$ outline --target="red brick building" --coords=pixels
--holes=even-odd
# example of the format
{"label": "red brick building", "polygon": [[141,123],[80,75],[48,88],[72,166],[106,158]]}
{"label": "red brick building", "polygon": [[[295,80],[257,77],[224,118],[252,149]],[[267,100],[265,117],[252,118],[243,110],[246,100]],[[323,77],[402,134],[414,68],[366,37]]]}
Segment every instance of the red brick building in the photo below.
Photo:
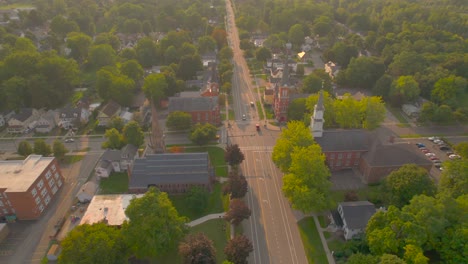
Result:
{"label": "red brick building", "polygon": [[24,160],[4,161],[0,161],[0,217],[14,216],[21,220],[31,220],[39,218],[54,198],[64,183],[64,179],[56,159],[53,157],[44,157],[40,155],[30,155]]}
{"label": "red brick building", "polygon": [[192,123],[209,123],[217,126],[221,124],[220,109],[218,102],[218,96],[214,96],[210,97],[170,97],[168,109],[170,113],[178,111],[189,113],[192,117]]}

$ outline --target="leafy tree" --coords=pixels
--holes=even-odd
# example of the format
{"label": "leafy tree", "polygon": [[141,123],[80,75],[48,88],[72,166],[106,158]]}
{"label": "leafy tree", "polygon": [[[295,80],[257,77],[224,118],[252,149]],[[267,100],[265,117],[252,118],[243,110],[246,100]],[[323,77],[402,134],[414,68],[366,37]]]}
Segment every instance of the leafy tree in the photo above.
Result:
{"label": "leafy tree", "polygon": [[69,150],[64,146],[63,142],[57,139],[57,140],[54,141],[53,145],[53,149],[54,157],[56,157],[58,159],[62,159],[66,156],[65,155]]}
{"label": "leafy tree", "polygon": [[217,131],[216,127],[208,123],[204,124],[197,123],[196,125],[192,127],[192,130],[189,137],[191,141],[200,146],[206,144],[210,141],[214,139],[217,132]]}
{"label": "leafy tree", "polygon": [[123,137],[123,141],[129,144],[131,144],[137,147],[139,147],[143,145],[145,141],[145,137],[143,132],[138,122],[134,121],[131,121],[125,125],[123,129],[122,135]]}
{"label": "leafy tree", "polygon": [[333,100],[333,106],[335,117],[335,121],[339,126],[341,128],[360,128],[361,126],[362,115],[360,102],[354,99],[351,94],[346,93],[341,100]]}
{"label": "leafy tree", "polygon": [[123,24],[123,32],[128,34],[132,34],[141,33],[143,29],[142,27],[142,23],[137,19],[127,19]]}
{"label": "leafy tree", "polygon": [[451,196],[455,198],[464,195],[468,194],[468,159],[463,159],[459,160],[446,161],[444,164],[444,171],[442,171],[440,180],[439,185],[439,190],[440,192]]}
{"label": "leafy tree", "polygon": [[26,156],[24,157],[31,155],[33,153],[33,149],[29,142],[24,140],[19,143],[17,151],[19,155]]}
{"label": "leafy tree", "polygon": [[211,240],[203,233],[195,233],[187,236],[184,241],[179,244],[179,252],[184,259],[184,263],[189,264],[216,264],[216,251]]}
{"label": "leafy tree", "polygon": [[348,85],[352,87],[358,88],[371,89],[382,76],[385,71],[385,66],[383,62],[379,58],[375,57],[370,57],[362,56],[357,58],[352,58],[345,72],[346,80]]}
{"label": "leafy tree", "polygon": [[311,73],[305,77],[303,81],[302,92],[307,93],[315,93],[319,92],[322,88],[323,84],[323,80],[318,76],[314,73]]}
{"label": "leafy tree", "polygon": [[279,167],[281,171],[285,173],[289,171],[291,164],[291,154],[295,146],[296,147],[306,147],[312,145],[314,141],[310,132],[308,128],[302,122],[296,121],[292,121],[288,123],[287,128],[283,130],[279,137],[273,150],[272,157],[273,161],[277,167]]}
{"label": "leafy tree", "polygon": [[233,51],[227,46],[225,46],[221,48],[218,54],[218,58],[219,57],[221,61],[228,61],[232,59],[233,57]]}
{"label": "leafy tree", "polygon": [[406,164],[386,177],[383,187],[383,191],[386,195],[386,199],[390,205],[394,205],[400,208],[409,203],[409,202],[415,195],[424,194],[430,196],[435,194],[436,187],[425,169],[413,164]]}
{"label": "leafy tree", "polygon": [[383,254],[380,259],[380,260],[379,264],[408,264],[403,260],[398,257],[398,256],[390,254]]}
{"label": "leafy tree", "polygon": [[292,205],[293,208],[300,210],[305,213],[314,212],[319,212],[332,207],[332,200],[330,194],[330,190],[331,184],[328,179],[330,175],[328,168],[325,164],[325,157],[322,153],[319,145],[314,144],[306,147],[294,147],[291,154],[291,164],[287,174],[283,178],[283,185],[282,189],[285,196]]}
{"label": "leafy tree", "polygon": [[40,155],[47,156],[49,156],[52,152],[50,145],[49,145],[42,139],[36,139],[34,142],[33,153]]}
{"label": "leafy tree", "polygon": [[196,186],[192,187],[191,187],[186,195],[186,199],[185,200],[187,204],[188,207],[194,212],[200,212],[204,211],[204,210],[208,204],[209,197],[210,195],[206,189]]}
{"label": "leafy tree", "polygon": [[386,74],[384,74],[379,78],[375,84],[372,89],[372,93],[376,96],[380,96],[385,99],[389,97],[389,95],[391,87],[393,80],[391,76]]}
{"label": "leafy tree", "polygon": [[108,139],[106,141],[102,143],[102,148],[105,149],[121,149],[123,146],[123,138],[122,136],[117,129],[113,128],[111,129],[107,129],[105,133],[105,137]]}
{"label": "leafy tree", "polygon": [[156,74],[151,74],[146,77],[144,81],[143,90],[145,93],[146,97],[153,101],[157,106],[162,98],[163,99],[165,95],[164,92],[167,88],[168,85],[165,78],[164,74],[160,73]]}
{"label": "leafy tree", "polygon": [[70,56],[79,62],[80,64],[84,62],[88,55],[88,51],[90,46],[91,46],[92,40],[88,35],[81,33],[76,32],[72,32],[67,35],[67,44],[69,49],[70,47],[71,51]]}
{"label": "leafy tree", "polygon": [[290,102],[289,106],[288,107],[288,112],[287,114],[288,120],[295,121],[299,121],[304,120],[304,118],[308,113],[308,111],[306,105],[306,98],[299,98]]}
{"label": "leafy tree", "polygon": [[133,60],[128,60],[124,62],[120,65],[120,69],[121,73],[132,79],[135,83],[137,83],[142,79],[144,72],[144,71],[140,64],[136,60],[132,59]]}
{"label": "leafy tree", "polygon": [[465,90],[467,86],[467,82],[466,79],[452,75],[448,77],[440,79],[435,83],[434,88],[431,93],[431,99],[435,102],[439,104],[444,104],[455,105],[456,100],[458,96],[462,95]]}
{"label": "leafy tree", "polygon": [[262,48],[258,48],[255,53],[255,56],[258,61],[265,62],[272,57],[271,51],[268,48],[264,47],[260,47]]}
{"label": "leafy tree", "polygon": [[409,244],[404,247],[405,252],[404,255],[404,260],[409,264],[427,264],[429,260],[423,253],[421,248],[413,245]]}
{"label": "leafy tree", "polygon": [[90,46],[88,59],[89,63],[97,69],[106,66],[111,66],[115,64],[116,60],[116,53],[112,46],[108,44],[102,44],[98,45]]}
{"label": "leafy tree", "polygon": [[360,253],[355,253],[348,258],[346,263],[349,264],[378,264],[379,258],[375,256],[371,255],[367,255]]}
{"label": "leafy tree", "polygon": [[97,223],[92,225],[87,224],[79,225],[71,230],[65,238],[61,242],[62,251],[59,257],[58,263],[103,263],[123,263],[121,264],[127,263],[128,255],[127,247],[125,245],[120,230],[109,226],[104,223]]}
{"label": "leafy tree", "polygon": [[304,36],[305,38],[303,27],[301,24],[296,24],[291,27],[290,28],[288,32],[289,41],[291,41],[291,43],[297,47],[301,45],[304,41]]}
{"label": "leafy tree", "polygon": [[468,142],[463,142],[459,143],[453,147],[456,152],[462,157],[466,159],[468,159]]}
{"label": "leafy tree", "polygon": [[227,183],[224,188],[224,192],[225,194],[229,193],[231,198],[240,198],[244,197],[248,190],[248,183],[244,175],[240,173],[237,169],[233,169],[229,174],[229,175]]}
{"label": "leafy tree", "polygon": [[222,50],[225,47],[227,47],[227,34],[225,30],[221,28],[216,28],[212,31],[211,36],[215,41],[216,41],[218,50]]}
{"label": "leafy tree", "polygon": [[362,127],[366,129],[372,130],[378,128],[385,119],[386,115],[386,110],[385,106],[380,97],[373,96],[371,97],[366,97],[361,100],[360,103],[363,110],[363,116],[364,114],[363,120]]}
{"label": "leafy tree", "polygon": [[127,244],[132,253],[138,258],[152,258],[163,255],[171,249],[175,248],[178,243],[184,236],[186,232],[186,218],[179,216],[177,211],[172,204],[166,192],[161,192],[152,186],[141,198],[135,198],[131,200],[125,212],[129,220],[124,222],[122,229],[122,233]]}
{"label": "leafy tree", "polygon": [[122,130],[125,125],[124,120],[119,116],[113,116],[108,124],[108,127],[111,128],[115,128],[117,131],[122,132]]}
{"label": "leafy tree", "polygon": [[225,152],[225,161],[229,163],[229,165],[234,166],[238,165],[245,159],[244,155],[237,144],[233,144],[235,145],[228,145]]}
{"label": "leafy tree", "polygon": [[358,55],[358,51],[355,45],[348,45],[342,42],[338,42],[333,45],[333,47],[325,52],[324,55],[327,61],[332,61],[337,63],[341,66],[343,67],[347,67],[351,59],[351,58],[359,56]]}
{"label": "leafy tree", "polygon": [[60,15],[59,16],[55,16],[51,21],[50,26],[51,31],[56,34],[63,37],[64,36],[71,32],[77,32],[79,31],[79,27],[75,22],[67,20],[67,19]]}
{"label": "leafy tree", "polygon": [[253,247],[251,243],[246,236],[242,235],[236,235],[234,238],[229,241],[224,250],[224,252],[227,258],[227,260],[235,264],[246,264],[248,263],[247,259],[250,253],[253,252]]}
{"label": "leafy tree", "polygon": [[415,73],[423,71],[426,66],[426,60],[423,55],[412,51],[404,51],[394,56],[393,61],[389,66],[389,71],[395,76],[410,75],[414,75]]}
{"label": "leafy tree", "polygon": [[171,130],[186,130],[190,128],[191,127],[192,117],[189,113],[178,111],[174,111],[176,112],[171,112],[168,116],[166,122],[166,127],[167,127]]}
{"label": "leafy tree", "polygon": [[240,224],[244,219],[248,219],[251,215],[251,211],[243,201],[239,199],[232,199],[230,202],[229,207],[229,211],[227,211],[224,217],[225,220],[232,224],[236,226]]}
{"label": "leafy tree", "polygon": [[137,57],[137,59],[141,65],[145,68],[150,67],[153,65],[157,65],[158,59],[159,57],[157,53],[157,49],[156,45],[152,39],[147,37],[146,37],[139,40],[135,48]]}
{"label": "leafy tree", "polygon": [[418,84],[412,76],[400,76],[398,79],[393,81],[390,91],[390,96],[395,105],[400,105],[404,103],[409,101],[413,101],[419,96],[420,90]]}
{"label": "leafy tree", "polygon": [[195,55],[188,55],[182,56],[180,60],[178,65],[179,65],[177,72],[177,76],[181,79],[185,80],[189,80],[196,76],[196,72],[201,70],[203,69],[203,65],[201,59],[201,57],[197,54],[193,54]]}
{"label": "leafy tree", "polygon": [[210,36],[202,36],[198,38],[198,52],[201,54],[203,54],[207,52],[214,51],[216,47],[216,41]]}
{"label": "leafy tree", "polygon": [[107,44],[111,46],[116,51],[118,51],[120,48],[121,44],[119,39],[115,34],[107,32],[103,32],[105,33],[101,33],[96,36],[94,41],[94,45]]}

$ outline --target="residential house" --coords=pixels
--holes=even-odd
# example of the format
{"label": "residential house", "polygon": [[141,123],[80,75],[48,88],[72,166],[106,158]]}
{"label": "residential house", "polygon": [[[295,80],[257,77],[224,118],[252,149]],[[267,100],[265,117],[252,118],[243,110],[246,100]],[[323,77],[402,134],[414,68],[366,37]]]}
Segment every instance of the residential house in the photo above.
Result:
{"label": "residential house", "polygon": [[119,116],[119,115],[121,111],[121,106],[117,103],[115,101],[111,100],[100,110],[97,116],[98,124],[100,126],[108,126],[109,123],[113,117]]}
{"label": "residential house", "polygon": [[129,206],[131,200],[136,198],[140,198],[144,195],[140,194],[138,195],[132,194],[117,194],[113,195],[95,195],[92,199],[87,208],[82,218],[81,217],[80,225],[87,224],[91,225],[96,223],[105,222],[108,226],[120,227],[128,218],[125,213],[126,208]]}
{"label": "residential house", "polygon": [[332,212],[332,220],[336,226],[341,227],[344,232],[344,236],[347,241],[365,232],[365,229],[370,218],[375,214],[376,210],[375,205],[367,201],[354,201],[352,202],[345,202],[339,203],[338,207],[336,212]]}
{"label": "residential house", "polygon": [[49,132],[56,127],[58,115],[56,111],[52,110],[47,111],[47,112],[40,116],[36,123],[35,130],[38,133],[49,133]]}
{"label": "residential house", "polygon": [[168,109],[170,113],[177,111],[185,112],[190,114],[192,118],[192,123],[208,123],[212,124],[216,126],[220,125],[221,121],[220,116],[220,108],[218,102],[218,96],[213,96],[211,97],[170,97],[169,102]]}
{"label": "residential house", "polygon": [[315,140],[321,147],[326,159],[326,163],[332,172],[347,169],[353,170],[361,179],[365,183],[377,183],[393,171],[399,169],[402,165],[413,163],[425,169],[429,172],[432,166],[432,162],[427,159],[415,146],[407,144],[394,144],[391,142],[383,142],[377,137],[376,132],[372,133],[361,129],[341,129],[323,130],[325,107],[324,109],[323,93],[320,92],[319,98],[314,108],[314,112],[311,117],[310,130]]}
{"label": "residential house", "polygon": [[39,119],[40,115],[40,111],[37,110],[32,108],[23,108],[16,114],[12,115],[8,123],[7,133],[17,134],[24,133],[29,130],[34,128],[35,122],[35,121]]}
{"label": "residential house", "polygon": [[419,108],[412,104],[403,104],[402,107],[403,112],[409,117],[411,118],[415,118],[419,117],[420,112],[421,112]]}
{"label": "residential house", "polygon": [[9,119],[14,115],[15,115],[15,111],[6,111],[2,113],[0,113],[0,127],[2,127],[8,124]]}
{"label": "residential house", "polygon": [[325,63],[324,68],[326,73],[333,79],[337,76],[340,69],[340,67],[335,63],[331,61]]}
{"label": "residential house", "polygon": [[9,217],[14,216],[21,220],[33,220],[39,218],[50,204],[64,183],[64,178],[59,167],[57,160],[53,157],[44,157],[40,155],[30,155],[24,160],[18,160],[0,161],[0,206],[2,209],[0,212],[0,217]]}
{"label": "residential house", "polygon": [[134,193],[143,193],[147,191],[150,186],[155,186],[162,191],[171,194],[179,194],[187,192],[191,188],[195,186],[202,187],[211,192],[214,179],[214,170],[210,163],[208,153],[165,153],[161,154],[147,154],[144,158],[136,159],[133,167],[129,176],[129,192]]}
{"label": "residential house", "polygon": [[80,125],[88,123],[89,120],[90,112],[86,106],[84,107],[76,107],[66,106],[58,111],[58,126],[63,127],[61,128],[69,129],[80,126]]}
{"label": "residential house", "polygon": [[123,120],[124,124],[126,124],[131,121],[133,120],[133,113],[129,112],[129,110],[130,109],[126,108],[122,110],[120,114],[120,118]]}
{"label": "residential house", "polygon": [[206,67],[208,67],[210,63],[216,63],[217,59],[216,53],[213,51],[214,52],[210,52],[204,53],[201,57],[203,66]]}
{"label": "residential house", "polygon": [[119,172],[128,171],[132,166],[138,154],[138,149],[135,145],[128,144],[120,150],[107,149],[103,154],[98,165],[97,165],[95,169],[95,173],[98,178],[108,178],[112,172]]}
{"label": "residential house", "polygon": [[82,185],[82,186],[76,196],[76,198],[80,201],[78,202],[85,203],[90,202],[96,193],[98,189],[98,184],[92,181],[89,181]]}

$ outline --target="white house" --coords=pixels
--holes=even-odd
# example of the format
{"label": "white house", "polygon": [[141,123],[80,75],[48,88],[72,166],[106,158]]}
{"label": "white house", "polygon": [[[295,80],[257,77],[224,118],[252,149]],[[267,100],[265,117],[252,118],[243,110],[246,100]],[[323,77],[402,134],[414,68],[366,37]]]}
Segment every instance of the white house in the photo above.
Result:
{"label": "white house", "polygon": [[77,194],[76,196],[78,200],[82,203],[90,202],[96,193],[98,186],[95,182],[89,181],[82,185],[82,186],[80,190]]}
{"label": "white house", "polygon": [[345,202],[339,203],[337,210],[337,214],[332,214],[333,218],[333,222],[344,231],[344,236],[347,241],[358,235],[364,232],[368,222],[371,217],[375,214],[376,210],[375,205],[367,201],[354,201],[352,202]]}
{"label": "white house", "polygon": [[119,172],[126,171],[132,167],[134,161],[138,155],[138,149],[135,145],[128,144],[121,150],[111,150],[109,149],[104,152],[98,165],[95,169],[96,176],[99,178],[108,178],[112,172]]}
{"label": "white house", "polygon": [[12,115],[8,122],[8,127],[7,129],[8,133],[23,133],[27,131],[29,129],[33,127],[33,122],[34,122],[39,119],[40,115],[40,111],[37,110],[32,108],[22,108],[19,113]]}
{"label": "white house", "polygon": [[57,116],[57,112],[53,110],[50,110],[45,113],[39,117],[40,118],[36,121],[35,130],[36,132],[41,133],[49,133],[52,129],[56,127]]}
{"label": "white house", "polygon": [[14,115],[15,115],[15,111],[6,111],[2,113],[0,113],[0,127],[2,127],[8,124],[9,119]]}

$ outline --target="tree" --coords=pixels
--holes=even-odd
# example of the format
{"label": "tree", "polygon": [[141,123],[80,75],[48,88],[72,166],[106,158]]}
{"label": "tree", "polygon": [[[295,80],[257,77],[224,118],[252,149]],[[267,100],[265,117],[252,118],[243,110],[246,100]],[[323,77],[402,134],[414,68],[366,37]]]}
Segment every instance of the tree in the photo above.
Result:
{"label": "tree", "polygon": [[235,264],[246,264],[248,263],[247,259],[250,253],[253,252],[253,247],[251,243],[246,236],[242,235],[236,235],[234,238],[229,241],[224,250],[224,252],[227,258],[227,260]]}
{"label": "tree", "polygon": [[131,200],[125,212],[129,220],[124,222],[122,228],[122,233],[127,244],[132,253],[138,258],[152,258],[163,255],[171,249],[175,248],[180,240],[183,238],[187,230],[186,224],[187,219],[178,215],[177,211],[172,204],[166,192],[162,192],[152,186],[141,198],[135,198]]}
{"label": "tree", "polygon": [[244,175],[240,173],[239,173],[238,169],[234,169],[229,172],[228,180],[227,183],[224,188],[224,192],[225,194],[229,193],[231,198],[243,198],[247,192],[248,190],[248,183]]}
{"label": "tree", "polygon": [[331,207],[332,203],[330,192],[331,184],[328,179],[330,175],[328,168],[325,164],[325,157],[319,145],[314,144],[306,147],[294,147],[291,154],[291,164],[287,174],[283,178],[283,185],[282,189],[285,196],[292,205],[293,208],[300,210],[305,213],[314,212],[320,212]]}
{"label": "tree", "polygon": [[466,159],[468,159],[468,142],[463,142],[459,143],[453,147],[456,152],[462,157]]}
{"label": "tree", "polygon": [[58,159],[63,159],[65,155],[69,150],[64,146],[63,142],[57,139],[56,139],[53,144],[53,149],[54,157],[56,157]]}
{"label": "tree", "polygon": [[156,74],[151,74],[146,77],[144,81],[143,88],[143,90],[147,98],[157,105],[159,105],[160,100],[164,98],[165,95],[164,92],[167,88],[168,85],[165,78],[164,74],[160,73]]}
{"label": "tree", "polygon": [[385,66],[382,60],[376,57],[370,57],[363,56],[356,58],[352,58],[345,72],[346,80],[348,85],[352,87],[358,88],[371,89],[382,76],[385,71]]}
{"label": "tree", "polygon": [[411,244],[407,244],[404,248],[405,251],[404,256],[404,260],[409,264],[427,264],[429,260],[423,253],[421,248],[413,245]]}
{"label": "tree", "polygon": [[67,35],[67,42],[68,48],[70,48],[71,49],[70,56],[76,60],[81,64],[86,59],[88,55],[88,51],[92,41],[91,37],[90,37],[85,34],[76,32],[73,32]]}
{"label": "tree", "polygon": [[439,186],[439,192],[446,194],[455,198],[468,194],[468,159],[462,159],[460,160],[456,160],[446,161],[444,164],[444,171],[442,171]]}
{"label": "tree", "polygon": [[214,139],[217,132],[217,128],[214,126],[208,123],[203,124],[197,123],[196,125],[192,127],[192,130],[189,137],[192,142],[200,146],[207,144],[210,141]]}
{"label": "tree", "polygon": [[419,86],[412,76],[400,76],[398,79],[393,81],[390,91],[390,96],[392,100],[395,105],[400,105],[406,102],[410,102],[415,100],[419,96],[420,92]]}
{"label": "tree", "polygon": [[386,177],[383,187],[383,191],[386,195],[386,201],[390,204],[400,208],[409,203],[410,200],[416,195],[424,194],[430,196],[435,194],[436,187],[425,169],[413,164],[406,164]]}
{"label": "tree", "polygon": [[120,65],[120,69],[121,73],[132,79],[135,83],[139,83],[143,77],[144,71],[142,67],[138,62],[138,61],[132,59],[124,62]]}
{"label": "tree", "polygon": [[426,60],[422,54],[419,54],[413,51],[403,51],[393,57],[393,62],[389,66],[389,71],[395,76],[409,75],[413,75],[424,70],[426,66]]}
{"label": "tree", "polygon": [[131,144],[137,147],[137,148],[143,145],[145,141],[145,137],[143,132],[139,124],[135,121],[131,121],[125,125],[123,129],[122,135],[123,137],[123,141],[127,143],[127,144]]}
{"label": "tree", "polygon": [[292,26],[291,26],[288,32],[289,41],[294,45],[297,47],[299,47],[304,41],[304,36],[305,38],[303,27],[301,24],[296,24]]}
{"label": "tree", "polygon": [[251,215],[251,211],[243,201],[239,199],[232,199],[230,202],[229,207],[229,211],[227,211],[224,217],[225,220],[236,226],[240,224],[244,219],[248,219]]}
{"label": "tree", "polygon": [[201,58],[198,54],[195,54],[191,55],[185,55],[181,57],[178,64],[179,66],[177,72],[177,77],[178,77],[183,80],[189,80],[196,76],[196,72],[201,70],[203,69],[203,65],[201,59]]}
{"label": "tree", "polygon": [[202,36],[198,38],[198,52],[201,54],[214,51],[216,47],[216,41],[210,36]]}
{"label": "tree", "polygon": [[123,138],[119,131],[114,128],[110,129],[107,129],[105,133],[105,136],[107,139],[108,140],[102,143],[102,148],[105,149],[121,149],[123,146]]}
{"label": "tree", "polygon": [[145,68],[150,67],[153,65],[157,65],[158,58],[157,49],[156,43],[150,38],[148,37],[144,37],[146,38],[141,38],[138,42],[135,48],[136,51],[137,59],[141,65]]}
{"label": "tree", "polygon": [[408,264],[403,260],[398,257],[398,256],[390,254],[383,254],[380,259],[380,260],[379,264]]}
{"label": "tree", "polygon": [[170,129],[171,130],[186,130],[190,128],[191,127],[192,117],[189,113],[178,111],[174,111],[169,114],[166,121],[166,127]]}
{"label": "tree", "polygon": [[431,99],[438,104],[442,104],[455,105],[457,97],[463,94],[467,86],[467,81],[463,78],[452,75],[445,78],[440,79],[435,83],[434,87],[431,92]]}
{"label": "tree", "polygon": [[120,230],[102,222],[91,225],[87,224],[79,225],[72,229],[68,234],[61,242],[62,251],[61,252],[58,263],[80,263],[78,264],[93,263],[103,264],[108,263],[127,263],[128,255],[128,250],[124,243]]}
{"label": "tree", "polygon": [[225,152],[225,161],[229,163],[229,165],[234,166],[238,165],[245,159],[244,155],[237,144],[233,144],[235,145],[228,145]]}
{"label": "tree", "polygon": [[372,93],[376,96],[380,96],[385,99],[389,97],[390,90],[393,80],[391,76],[386,74],[385,74],[380,78],[379,78],[372,89]]}
{"label": "tree", "polygon": [[335,117],[335,121],[339,126],[341,128],[360,128],[362,120],[362,110],[361,104],[348,93],[346,93],[341,100],[333,100],[333,106]]}
{"label": "tree", "polygon": [[98,69],[105,66],[112,66],[115,64],[116,60],[117,57],[116,52],[112,47],[111,45],[107,44],[102,44],[98,45],[95,45],[90,48],[89,53],[88,60],[91,65],[95,67],[95,69]]}
{"label": "tree", "polygon": [[302,92],[307,93],[316,93],[320,91],[322,89],[323,83],[322,79],[314,73],[311,73],[305,77],[303,81]]}
{"label": "tree", "polygon": [[381,97],[373,96],[371,97],[366,97],[361,99],[360,103],[362,110],[364,116],[363,119],[362,127],[366,129],[371,130],[378,128],[385,119],[386,115],[386,109],[384,104],[382,101]]}
{"label": "tree", "polygon": [[33,149],[29,142],[27,141],[21,141],[18,146],[18,147],[17,151],[19,155],[26,156],[24,157],[28,156],[33,153]]}
{"label": "tree", "polygon": [[121,132],[123,128],[125,125],[123,118],[122,118],[119,116],[113,116],[108,124],[109,129],[110,128],[114,128],[118,131]]}
{"label": "tree", "polygon": [[37,139],[34,141],[34,145],[33,152],[36,154],[45,156],[49,156],[52,152],[50,145],[49,145],[42,139]]}
{"label": "tree", "polygon": [[306,105],[306,98],[299,98],[292,101],[291,102],[288,107],[288,111],[287,114],[288,120],[295,121],[300,121],[304,120],[304,117],[307,116],[308,112]]}
{"label": "tree", "polygon": [[355,253],[348,258],[346,263],[349,264],[378,264],[378,260],[379,261],[378,257],[371,255],[367,255],[360,253]]}
{"label": "tree", "polygon": [[306,147],[314,143],[312,136],[308,128],[302,122],[296,121],[288,122],[287,128],[283,130],[275,145],[273,149],[272,157],[273,161],[277,167],[279,167],[281,171],[285,173],[288,172],[291,165],[291,153],[295,147]]}
{"label": "tree", "polygon": [[265,47],[261,47],[255,51],[255,56],[258,61],[265,62],[272,57],[271,51],[267,48]]}
{"label": "tree", "polygon": [[198,186],[194,186],[192,187],[191,187],[186,195],[186,199],[185,200],[187,204],[188,207],[194,212],[203,212],[206,207],[207,206],[210,194],[207,191],[207,190]]}
{"label": "tree", "polygon": [[184,241],[180,243],[179,248],[179,252],[184,259],[184,263],[189,264],[216,264],[216,252],[212,241],[203,233],[195,233],[187,236]]}

